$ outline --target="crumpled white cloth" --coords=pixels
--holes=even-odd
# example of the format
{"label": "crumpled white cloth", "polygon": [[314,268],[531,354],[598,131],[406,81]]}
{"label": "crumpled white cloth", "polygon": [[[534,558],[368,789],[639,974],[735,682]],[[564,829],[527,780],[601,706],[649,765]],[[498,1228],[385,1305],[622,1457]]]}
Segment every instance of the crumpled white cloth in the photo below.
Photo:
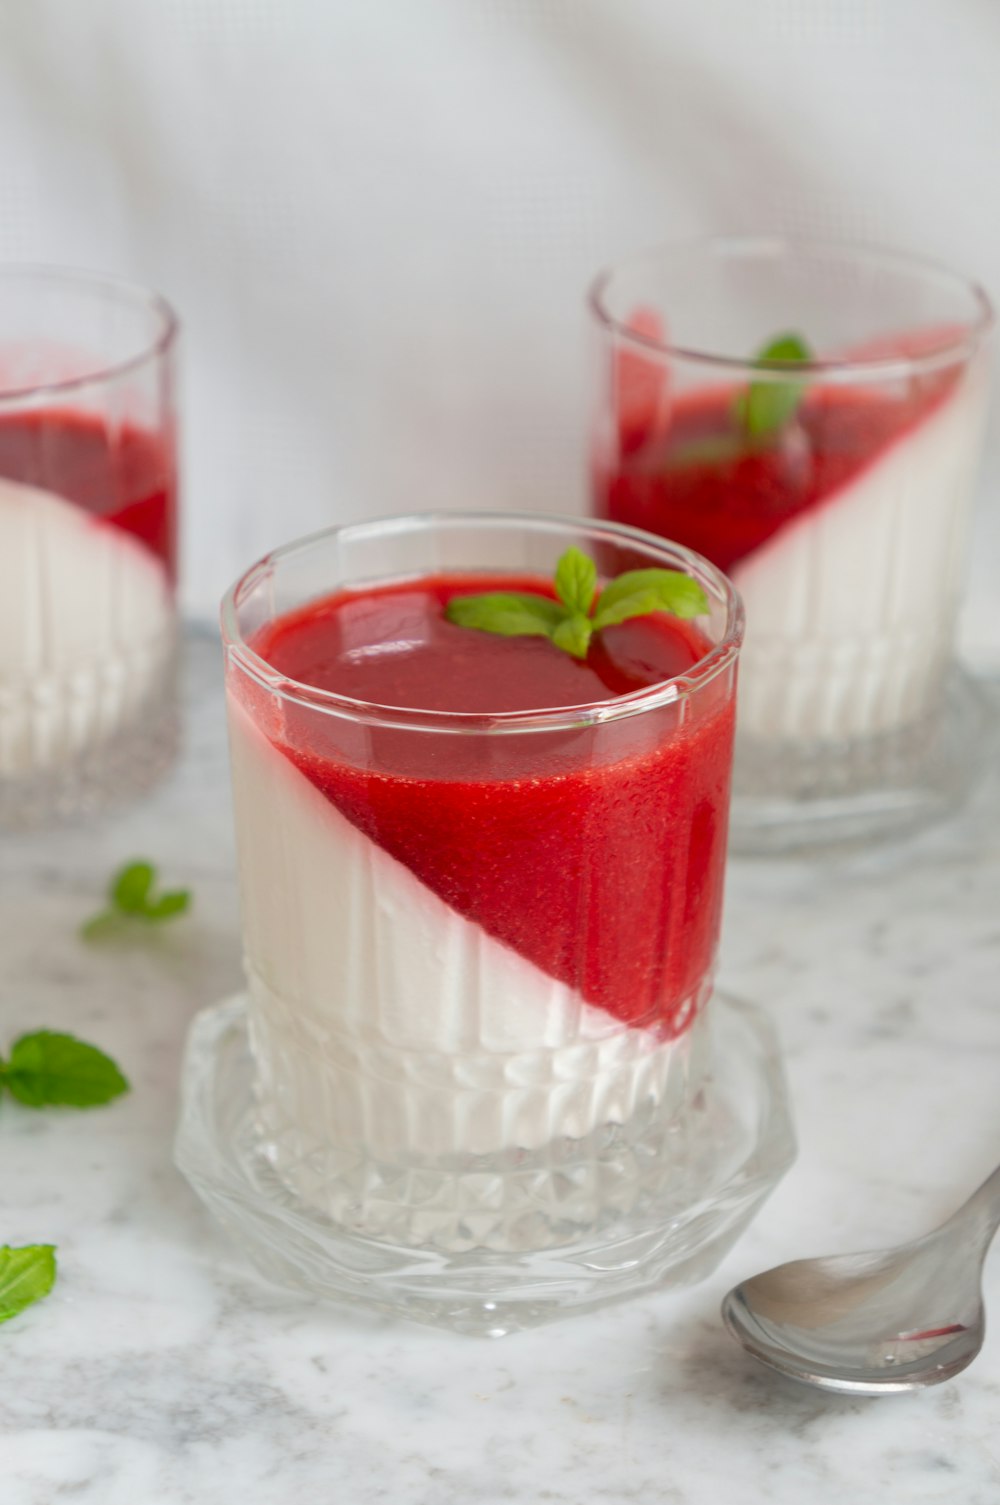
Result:
{"label": "crumpled white cloth", "polygon": [[[586,504],[583,461],[590,354],[581,297],[598,266],[646,243],[702,231],[774,229],[878,241],[942,257],[1000,290],[1000,195],[998,188],[1000,6],[989,0],[361,0],[6,0],[0,7],[0,258],[86,265],[143,279],[168,293],[184,317],[185,591],[188,607],[207,616],[230,579],[266,547],[333,521],[428,506],[576,510]],[[965,630],[972,648],[1000,656],[1000,520],[995,507],[981,508]]]}

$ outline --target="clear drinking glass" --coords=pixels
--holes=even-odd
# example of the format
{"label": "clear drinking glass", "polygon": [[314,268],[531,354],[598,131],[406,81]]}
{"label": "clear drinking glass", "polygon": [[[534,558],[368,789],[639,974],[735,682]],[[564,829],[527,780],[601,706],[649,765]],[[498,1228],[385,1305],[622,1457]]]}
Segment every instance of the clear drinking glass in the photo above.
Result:
{"label": "clear drinking glass", "polygon": [[745,601],[747,632],[741,664],[734,812],[736,849],[776,849],[884,834],[910,827],[950,807],[969,785],[970,765],[982,745],[980,702],[953,660],[970,503],[980,454],[987,385],[985,345],[993,314],[982,290],[939,266],[905,256],[838,245],[765,239],[719,239],[666,247],[627,261],[598,277],[590,294],[599,372],[590,466],[596,513],[656,532],[695,548],[729,573]]}
{"label": "clear drinking glass", "polygon": [[177,323],[166,302],[150,291],[106,278],[59,269],[0,268],[0,825],[23,826],[90,811],[146,789],[170,763],[177,743],[175,598],[177,499],[173,360]]}
{"label": "clear drinking glass", "polygon": [[[714,1263],[782,1169],[790,1152],[779,1077],[756,1018],[710,1000],[720,917],[741,607],[726,578],[694,553],[614,525],[507,516],[440,514],[338,528],[276,551],[245,573],[222,606],[248,996],[200,1019],[191,1038],[178,1160],[192,1180],[268,1272],[307,1288],[478,1331],[501,1332],[574,1305],[592,1304]],[[698,660],[687,674],[600,704],[494,715],[405,710],[349,699],[287,679],[255,650],[270,623],[336,589],[360,592],[386,581],[480,571],[548,576],[569,544],[590,552],[607,576],[638,560],[696,576],[709,597]]]}

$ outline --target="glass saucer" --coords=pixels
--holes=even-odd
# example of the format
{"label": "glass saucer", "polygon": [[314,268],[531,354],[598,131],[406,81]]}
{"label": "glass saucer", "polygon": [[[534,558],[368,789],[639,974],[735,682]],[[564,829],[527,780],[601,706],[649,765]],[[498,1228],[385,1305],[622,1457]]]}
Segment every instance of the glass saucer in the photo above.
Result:
{"label": "glass saucer", "polygon": [[[604,1127],[593,1144],[566,1140],[562,1163],[549,1146],[544,1167],[535,1167],[526,1152],[512,1150],[509,1164],[485,1167],[480,1160],[432,1174],[425,1168],[363,1166],[365,1184],[407,1206],[420,1195],[441,1199],[444,1182],[484,1188],[484,1205],[532,1194],[546,1203],[539,1248],[525,1247],[523,1207],[517,1226],[523,1232],[504,1250],[494,1228],[490,1246],[455,1240],[451,1245],[392,1242],[327,1218],[297,1196],[276,1174],[256,1120],[245,995],[238,995],[195,1016],[184,1063],[176,1162],[197,1193],[267,1279],[311,1297],[367,1308],[472,1335],[498,1336],[659,1288],[689,1284],[710,1274],[790,1166],[795,1146],[783,1069],[772,1028],[761,1010],[717,993],[708,1008],[710,1054],[706,1073],[688,1101],[666,1123]],[[596,1166],[602,1185],[617,1188],[582,1233],[577,1223],[562,1243],[553,1233],[552,1199],[573,1198],[581,1175],[592,1185]]]}
{"label": "glass saucer", "polygon": [[923,721],[866,741],[828,742],[789,748],[737,739],[729,849],[735,856],[802,855],[905,836],[951,814],[963,803],[990,762],[996,737],[998,717],[987,688],[955,664],[947,680],[944,703]]}

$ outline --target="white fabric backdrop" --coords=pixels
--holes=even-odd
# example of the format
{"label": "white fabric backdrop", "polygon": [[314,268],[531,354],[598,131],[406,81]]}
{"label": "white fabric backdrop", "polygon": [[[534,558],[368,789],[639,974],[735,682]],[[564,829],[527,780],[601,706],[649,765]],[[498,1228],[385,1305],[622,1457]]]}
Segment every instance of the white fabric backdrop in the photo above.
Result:
{"label": "white fabric backdrop", "polygon": [[[186,601],[207,616],[230,578],[267,546],[327,522],[427,505],[580,509],[587,349],[581,291],[600,263],[670,235],[722,229],[795,231],[880,241],[943,257],[1000,291],[1000,10],[998,0],[0,0],[0,257],[88,265],[152,282],[173,298],[185,321]],[[1000,537],[993,456],[984,479],[964,638],[974,651],[1000,659]]]}

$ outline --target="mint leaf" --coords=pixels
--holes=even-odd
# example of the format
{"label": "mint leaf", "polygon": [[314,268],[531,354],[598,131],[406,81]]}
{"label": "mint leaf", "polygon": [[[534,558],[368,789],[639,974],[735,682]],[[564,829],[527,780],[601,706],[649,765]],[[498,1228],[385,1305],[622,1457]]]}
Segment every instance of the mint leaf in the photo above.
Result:
{"label": "mint leaf", "polygon": [[171,918],[185,912],[190,906],[191,896],[189,891],[185,890],[164,892],[159,898],[148,903],[142,913],[142,917],[149,921],[156,922]]}
{"label": "mint leaf", "polygon": [[115,1063],[99,1049],[71,1035],[43,1030],[21,1036],[11,1048],[9,1059],[0,1070],[0,1080],[20,1103],[35,1108],[56,1105],[84,1108],[103,1105],[129,1090],[129,1084]]}
{"label": "mint leaf", "polygon": [[593,622],[594,630],[618,624],[632,617],[665,610],[681,618],[690,618],[706,613],[709,608],[708,599],[700,583],[682,572],[652,568],[625,572],[607,586],[599,597]]}
{"label": "mint leaf", "polygon": [[546,597],[524,592],[494,592],[477,595],[452,597],[445,609],[446,618],[456,625],[480,629],[505,636],[535,635],[551,637],[555,629],[566,616],[566,611],[560,604]]}
{"label": "mint leaf", "polygon": [[56,1277],[55,1247],[51,1245],[33,1245],[16,1247],[0,1246],[0,1322],[7,1321],[50,1292]]}
{"label": "mint leaf", "polygon": [[[781,430],[797,410],[805,388],[805,380],[793,378],[785,381],[777,380],[754,382],[735,400],[734,417],[749,438],[756,440],[767,439]],[[796,333],[786,333],[774,339],[759,351],[754,359],[756,364],[772,362],[799,363],[811,360],[813,353],[805,341]]]}
{"label": "mint leaf", "polygon": [[537,594],[522,592],[496,592],[452,597],[445,609],[445,617],[454,624],[510,636],[531,635],[547,637],[561,650],[578,659],[586,659],[594,632],[636,616],[663,610],[687,619],[709,611],[708,599],[698,582],[681,572],[658,569],[624,572],[601,591],[593,611],[598,577],[595,563],[572,546],[559,558],[554,582],[562,602]]}
{"label": "mint leaf", "polygon": [[143,913],[155,876],[154,866],[147,862],[133,862],[120,870],[112,880],[109,890],[109,895],[112,905],[121,912],[128,914]]}
{"label": "mint leaf", "polygon": [[594,626],[588,617],[579,613],[574,613],[563,620],[552,633],[552,641],[562,650],[579,659],[586,659]]}
{"label": "mint leaf", "polygon": [[93,916],[80,927],[80,937],[89,942],[100,942],[111,938],[121,933],[123,926],[123,917],[118,913],[110,910],[101,912]]}
{"label": "mint leaf", "polygon": [[555,573],[554,581],[557,594],[569,612],[577,614],[585,618],[590,614],[597,586],[597,572],[595,562],[575,547],[569,547],[559,559]]}
{"label": "mint leaf", "polygon": [[87,920],[80,928],[80,935],[85,941],[96,942],[122,935],[131,922],[159,923],[179,915],[189,908],[192,896],[188,890],[173,890],[154,897],[153,890],[156,879],[156,868],[148,861],[133,861],[114,873],[108,888],[110,907]]}

